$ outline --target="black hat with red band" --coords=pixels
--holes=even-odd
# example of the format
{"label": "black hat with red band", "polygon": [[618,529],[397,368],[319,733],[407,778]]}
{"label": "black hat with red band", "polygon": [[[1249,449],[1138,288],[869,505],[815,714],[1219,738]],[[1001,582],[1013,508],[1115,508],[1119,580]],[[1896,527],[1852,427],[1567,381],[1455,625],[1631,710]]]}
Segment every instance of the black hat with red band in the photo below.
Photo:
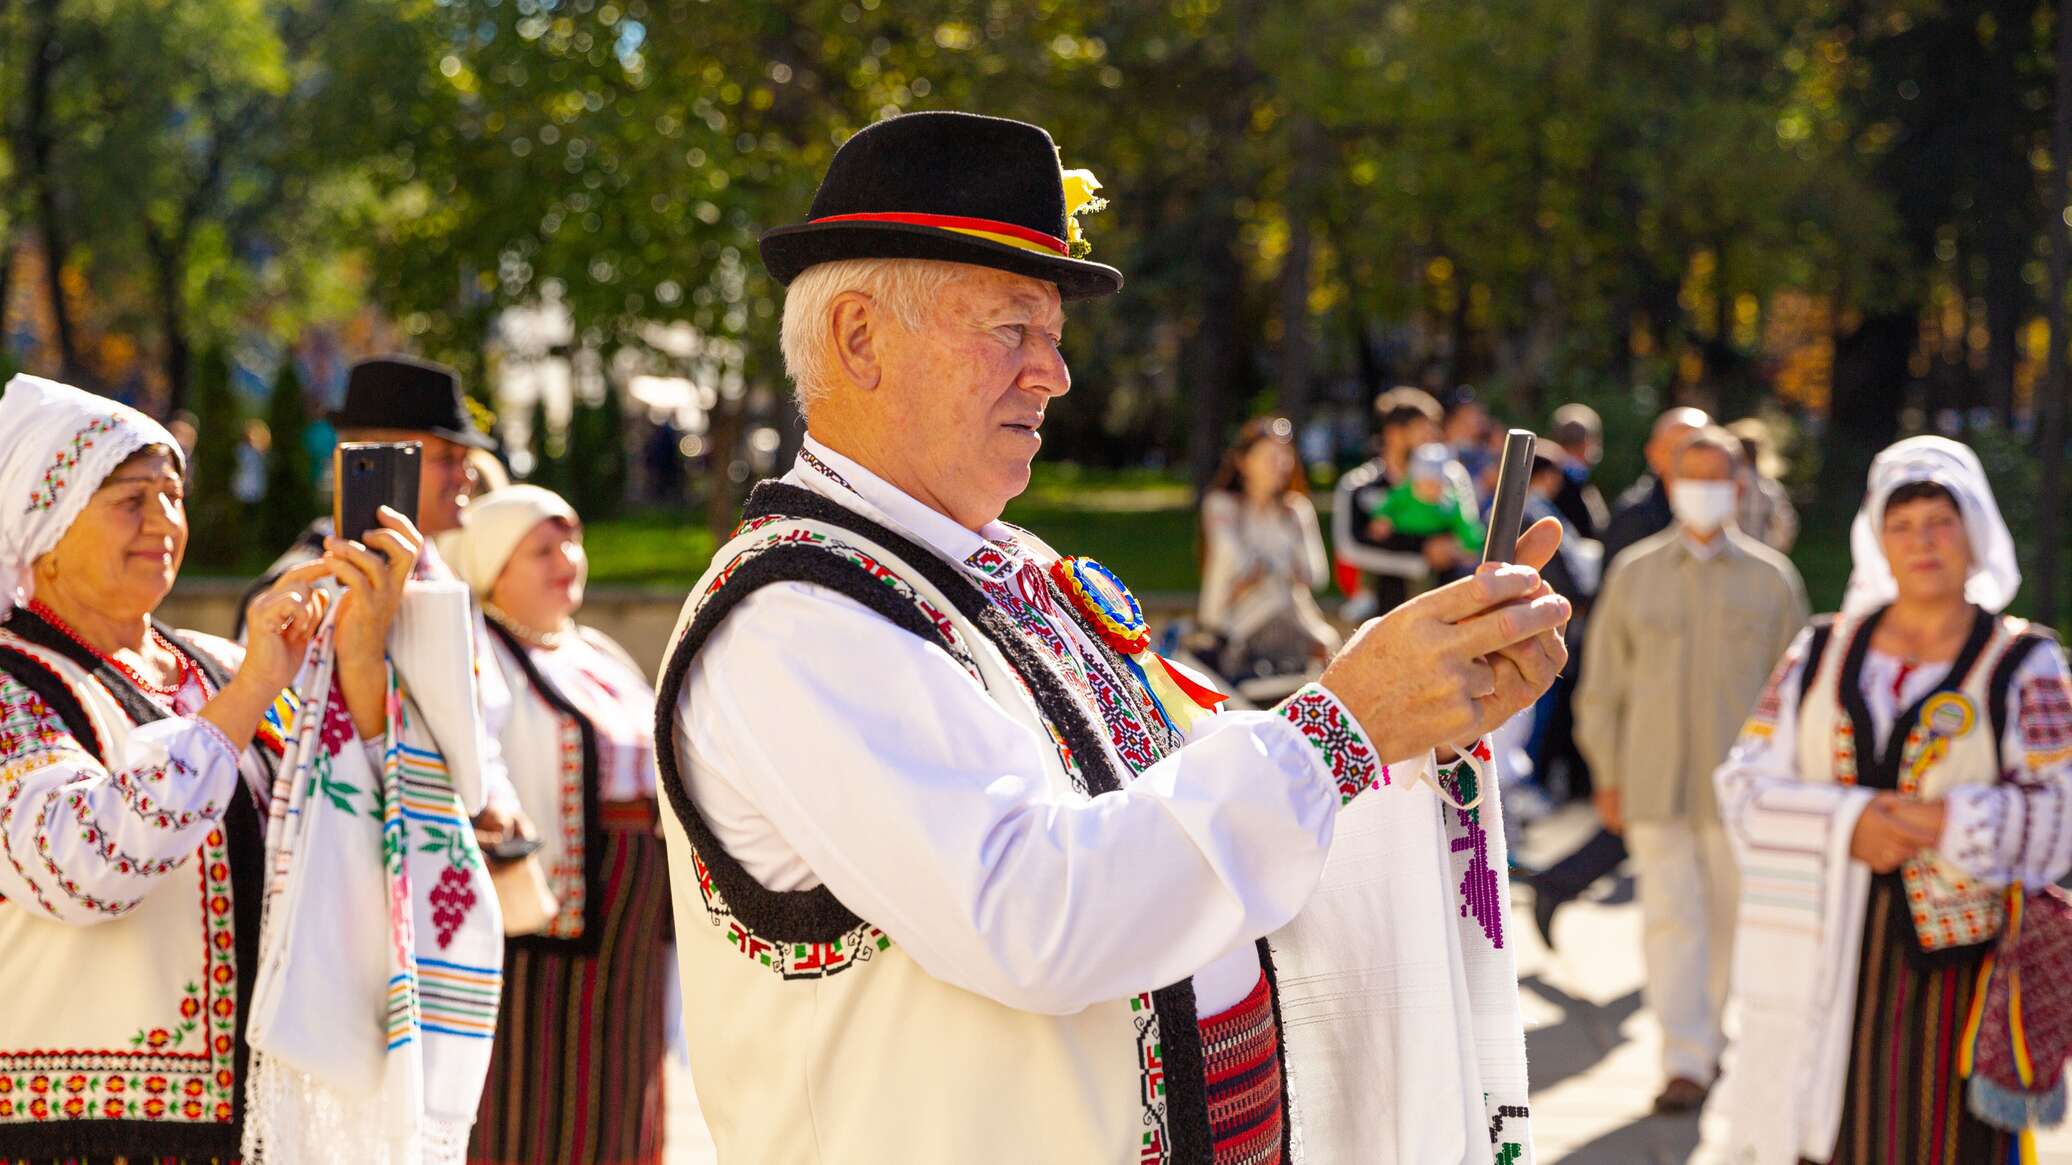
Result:
{"label": "black hat with red band", "polygon": [[1101,207],[1091,192],[1099,186],[1086,171],[1062,172],[1055,143],[1043,128],[1016,121],[955,112],[924,112],[893,117],[859,131],[835,153],[805,223],[770,230],[759,242],[769,272],[783,285],[812,265],[839,260],[873,258],[942,260],[990,267],[1053,282],[1067,301],[1111,294],[1120,289],[1123,277],[1115,268],[1088,260],[1074,214]]}

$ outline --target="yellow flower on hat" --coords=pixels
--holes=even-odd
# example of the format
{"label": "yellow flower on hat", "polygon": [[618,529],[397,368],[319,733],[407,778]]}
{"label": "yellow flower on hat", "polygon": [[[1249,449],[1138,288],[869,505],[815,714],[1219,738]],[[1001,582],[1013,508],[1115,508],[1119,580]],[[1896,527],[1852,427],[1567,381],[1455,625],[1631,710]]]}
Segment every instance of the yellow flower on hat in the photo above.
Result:
{"label": "yellow flower on hat", "polygon": [[1087,169],[1064,170],[1061,175],[1065,204],[1067,239],[1070,257],[1084,260],[1091,252],[1091,244],[1084,239],[1077,216],[1082,212],[1091,213],[1099,212],[1107,206],[1107,200],[1097,197],[1095,192],[1102,188],[1101,182]]}

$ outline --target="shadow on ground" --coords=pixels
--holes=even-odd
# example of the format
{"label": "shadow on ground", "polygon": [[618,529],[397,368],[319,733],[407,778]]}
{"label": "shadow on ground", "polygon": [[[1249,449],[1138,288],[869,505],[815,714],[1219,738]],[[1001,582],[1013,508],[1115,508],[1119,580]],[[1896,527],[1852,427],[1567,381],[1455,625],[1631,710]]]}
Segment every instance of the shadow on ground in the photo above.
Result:
{"label": "shadow on ground", "polygon": [[1601,1005],[1571,996],[1536,974],[1520,978],[1520,989],[1534,993],[1562,1010],[1562,1020],[1527,1032],[1527,1050],[1533,1091],[1545,1091],[1594,1067],[1624,1041],[1619,1028],[1641,1008],[1638,990]]}
{"label": "shadow on ground", "polygon": [[1694,1115],[1681,1117],[1646,1117],[1611,1131],[1572,1150],[1562,1158],[1563,1165],[1685,1165],[1698,1147],[1700,1137],[1698,1117]]}
{"label": "shadow on ground", "polygon": [[[1625,1040],[1620,1029],[1642,1007],[1638,991],[1629,992],[1605,1004],[1595,1004],[1572,996],[1535,975],[1521,978],[1520,987],[1537,995],[1561,1009],[1563,1019],[1527,1033],[1528,1055],[1534,1091],[1538,1093],[1590,1070]],[[1561,1159],[1564,1165],[1684,1165],[1700,1142],[1697,1117],[1666,1118],[1649,1116],[1610,1131],[1567,1152]]]}

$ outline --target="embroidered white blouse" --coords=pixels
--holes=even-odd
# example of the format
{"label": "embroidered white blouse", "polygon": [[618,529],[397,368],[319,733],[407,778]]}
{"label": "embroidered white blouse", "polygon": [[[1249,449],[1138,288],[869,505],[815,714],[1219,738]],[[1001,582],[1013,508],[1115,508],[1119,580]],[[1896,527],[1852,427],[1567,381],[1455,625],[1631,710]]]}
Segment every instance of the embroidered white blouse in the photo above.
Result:
{"label": "embroidered white blouse", "polygon": [[[1233,1007],[1259,980],[1254,940],[1289,922],[1317,887],[1342,800],[1324,755],[1287,718],[1274,712],[1227,712],[1198,725],[1183,747],[1145,768],[1123,789],[1091,798],[1050,793],[1042,774],[1058,762],[1053,744],[1012,719],[950,657],[865,607],[812,583],[768,585],[742,602],[699,652],[677,710],[689,792],[727,852],[766,888],[790,891],[826,884],[851,911],[881,927],[932,975],[1021,1010],[1062,1015],[1193,977],[1200,1015]],[[866,469],[810,438],[785,482],[823,495],[904,533],[984,579],[1046,566],[1054,554],[999,522],[976,534],[917,502]],[[1067,613],[1051,619],[1082,670],[1096,654]],[[1337,701],[1315,686],[1311,699]]]}
{"label": "embroidered white blouse", "polygon": [[635,801],[656,796],[654,753],[654,689],[637,667],[599,633],[585,629],[579,634],[567,636],[556,647],[527,647],[528,657],[557,690],[585,716],[595,732],[599,751],[599,800],[606,802]]}
{"label": "embroidered white blouse", "polygon": [[[1938,852],[1988,885],[2054,883],[2072,869],[2072,694],[2063,650],[2053,643],[2031,650],[2016,673],[2001,755],[2014,777],[1998,784],[1962,786],[1950,792]],[[1833,784],[1805,784],[1797,773],[1797,710],[1804,679],[1801,665],[1812,633],[1803,630],[1791,645],[1757,712],[1774,726],[1767,736],[1744,733],[1717,774],[1722,816],[1730,829],[1763,846],[1815,853],[1826,851],[1834,811],[1845,801],[1868,800],[1872,791]],[[1900,711],[1913,705],[1943,680],[1948,664],[1907,667],[1898,658],[1870,649],[1861,672],[1862,693],[1874,724],[1876,750],[1884,749]]]}
{"label": "embroidered white blouse", "polygon": [[[90,925],[126,915],[171,873],[187,866],[232,800],[240,773],[240,752],[217,727],[195,715],[213,694],[192,673],[171,703],[176,716],[132,729],[122,754],[104,766],[79,745],[47,703],[15,678],[0,672],[0,871],[0,898],[17,907],[65,924]],[[266,801],[255,763],[246,778],[262,807]],[[236,652],[234,645],[218,644],[224,655]]]}

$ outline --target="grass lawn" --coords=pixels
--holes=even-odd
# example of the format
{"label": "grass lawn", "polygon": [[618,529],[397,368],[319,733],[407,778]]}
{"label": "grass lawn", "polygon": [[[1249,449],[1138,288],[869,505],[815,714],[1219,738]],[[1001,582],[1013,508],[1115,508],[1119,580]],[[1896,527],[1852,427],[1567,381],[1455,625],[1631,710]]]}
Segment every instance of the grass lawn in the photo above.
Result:
{"label": "grass lawn", "polygon": [[[1147,595],[1194,591],[1200,585],[1195,548],[1196,524],[1186,485],[1149,472],[1105,473],[1068,465],[1039,466],[1030,490],[1008,507],[1006,520],[1028,528],[1063,553],[1088,555],[1108,565],[1134,589]],[[590,525],[587,534],[595,583],[687,588],[705,568],[716,545],[695,514],[653,511]],[[1813,611],[1832,611],[1839,605],[1850,569],[1848,530],[1856,499],[1843,506],[1810,505],[1801,512],[1802,532],[1791,556],[1804,578]],[[2027,588],[2012,610],[2019,615],[2026,610]],[[1320,490],[1314,500],[1328,507],[1329,493]]]}
{"label": "grass lawn", "polygon": [[[1186,485],[1146,472],[1106,473],[1069,465],[1041,466],[1031,488],[1007,509],[1006,520],[1031,530],[1064,553],[1089,555],[1108,565],[1136,589],[1146,593],[1192,591],[1200,584],[1194,551],[1195,521]],[[686,589],[705,569],[717,545],[696,511],[652,510],[586,525],[585,542],[591,557],[591,582],[604,585],[641,585]]]}

